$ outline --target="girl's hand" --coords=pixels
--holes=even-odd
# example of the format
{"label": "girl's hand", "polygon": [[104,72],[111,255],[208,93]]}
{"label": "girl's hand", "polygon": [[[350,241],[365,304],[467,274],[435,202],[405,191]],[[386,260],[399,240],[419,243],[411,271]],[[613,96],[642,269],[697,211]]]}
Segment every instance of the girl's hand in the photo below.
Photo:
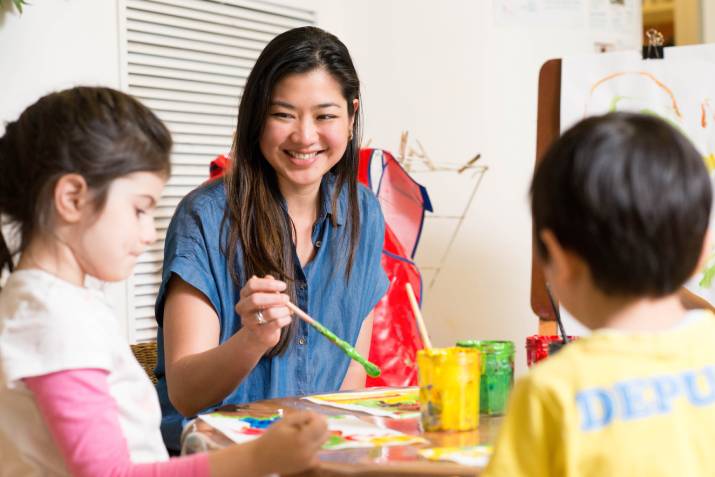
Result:
{"label": "girl's hand", "polygon": [[253,455],[258,468],[268,473],[275,473],[280,475],[297,473],[312,467],[317,463],[316,454],[329,436],[326,419],[321,415],[306,411],[296,411],[288,414],[282,419],[269,427],[264,435],[251,443],[255,444]]}
{"label": "girl's hand", "polygon": [[285,283],[268,275],[264,278],[259,278],[254,276],[248,280],[240,292],[240,300],[235,306],[235,311],[241,318],[242,330],[252,335],[255,343],[266,349],[274,347],[280,339],[280,329],[291,323],[292,317],[290,310],[284,305],[289,301],[289,296],[283,292],[288,288]]}

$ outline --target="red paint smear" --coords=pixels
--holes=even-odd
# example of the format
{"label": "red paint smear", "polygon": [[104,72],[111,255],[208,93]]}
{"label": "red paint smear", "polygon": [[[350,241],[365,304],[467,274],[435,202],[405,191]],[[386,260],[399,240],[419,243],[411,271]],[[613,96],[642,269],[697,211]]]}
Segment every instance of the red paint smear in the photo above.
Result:
{"label": "red paint smear", "polygon": [[706,129],[707,125],[707,115],[706,106],[709,106],[709,102],[710,101],[706,100],[701,103],[701,127]]}
{"label": "red paint smear", "polygon": [[346,441],[354,441],[357,439],[353,436],[349,435],[344,435],[342,431],[337,430],[335,431],[330,431],[330,435],[336,437],[338,437]]}
{"label": "red paint smear", "polygon": [[241,431],[242,434],[249,435],[260,435],[264,433],[265,432],[263,429],[259,429],[250,427],[245,429]]}

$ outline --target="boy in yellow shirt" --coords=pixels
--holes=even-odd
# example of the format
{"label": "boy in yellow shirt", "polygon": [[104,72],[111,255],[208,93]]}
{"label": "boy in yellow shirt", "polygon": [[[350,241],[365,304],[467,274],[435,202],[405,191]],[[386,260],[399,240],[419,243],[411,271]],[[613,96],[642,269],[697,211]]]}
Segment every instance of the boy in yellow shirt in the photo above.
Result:
{"label": "boy in yellow shirt", "polygon": [[715,476],[715,320],[709,312],[684,310],[676,292],[702,263],[708,249],[706,235],[711,205],[711,186],[703,160],[690,142],[672,127],[656,117],[620,113],[586,119],[565,133],[549,150],[535,172],[531,192],[534,234],[546,278],[565,309],[595,333],[566,346],[556,355],[539,364],[515,386],[486,476],[527,476]]}

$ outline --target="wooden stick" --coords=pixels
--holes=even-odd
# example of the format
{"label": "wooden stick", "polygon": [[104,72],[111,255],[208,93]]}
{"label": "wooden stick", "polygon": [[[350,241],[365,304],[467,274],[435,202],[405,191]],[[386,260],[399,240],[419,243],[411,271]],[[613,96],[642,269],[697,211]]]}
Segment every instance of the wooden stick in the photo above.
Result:
{"label": "wooden stick", "polygon": [[351,345],[345,341],[337,337],[334,333],[311,317],[293,303],[287,302],[286,306],[296,315],[310,325],[320,333],[341,349],[352,359],[362,365],[370,377],[378,377],[381,373],[380,368],[366,359]]}
{"label": "wooden stick", "polygon": [[317,322],[300,308],[292,303],[293,302],[288,302],[286,306],[296,315],[315,328]]}
{"label": "wooden stick", "polygon": [[473,158],[468,161],[456,171],[460,174],[462,173],[468,168],[474,164],[478,160],[482,157],[480,153],[477,153]]}
{"label": "wooden stick", "polygon": [[429,350],[432,349],[432,345],[428,335],[426,327],[421,313],[413,290],[410,283],[406,283],[405,287],[418,327],[418,329],[422,339],[424,347]]}

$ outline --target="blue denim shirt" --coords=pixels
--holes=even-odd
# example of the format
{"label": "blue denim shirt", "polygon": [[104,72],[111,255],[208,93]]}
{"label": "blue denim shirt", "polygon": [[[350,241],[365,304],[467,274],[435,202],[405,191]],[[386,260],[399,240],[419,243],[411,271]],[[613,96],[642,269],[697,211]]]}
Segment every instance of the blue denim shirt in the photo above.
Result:
{"label": "blue denim shirt", "polygon": [[[348,342],[355,344],[363,321],[387,290],[388,281],[380,263],[384,237],[384,222],[378,201],[370,190],[360,185],[358,191],[361,226],[359,240],[349,281],[345,281],[346,249],[349,243],[349,230],[346,226],[347,190],[340,191],[335,227],[330,221],[334,177],[326,174],[321,189],[323,207],[313,230],[312,239],[317,249],[314,258],[302,268],[296,258],[297,305]],[[220,344],[227,340],[241,328],[241,317],[236,314],[234,307],[239,300],[240,289],[231,279],[226,257],[221,251],[220,238],[225,241],[228,233],[227,224],[220,230],[226,203],[225,189],[222,181],[214,181],[191,192],[181,201],[170,223],[165,243],[163,273],[155,310],[159,326],[158,335],[157,389],[162,409],[162,433],[168,449],[178,450],[180,434],[185,421],[169,402],[165,372],[162,325],[164,302],[169,279],[174,274],[203,293],[214,307],[220,322]],[[226,404],[235,404],[265,399],[337,391],[344,379],[350,360],[343,352],[299,319],[295,335],[285,354],[271,358],[262,358],[253,370],[230,395],[207,410]],[[243,254],[239,243],[236,264],[242,287],[246,280],[243,268]]]}

